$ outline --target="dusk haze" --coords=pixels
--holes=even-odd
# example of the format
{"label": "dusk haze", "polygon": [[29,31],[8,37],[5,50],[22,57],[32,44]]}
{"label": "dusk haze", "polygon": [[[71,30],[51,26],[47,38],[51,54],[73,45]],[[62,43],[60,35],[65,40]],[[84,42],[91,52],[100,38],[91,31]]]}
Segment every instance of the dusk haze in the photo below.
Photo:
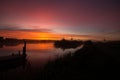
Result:
{"label": "dusk haze", "polygon": [[0,0],[0,80],[80,80],[84,79],[91,80],[105,79],[107,80],[112,79],[117,80],[114,78],[119,78],[120,73],[120,14],[120,0]]}
{"label": "dusk haze", "polygon": [[[46,39],[60,39],[64,37],[68,38],[74,35],[73,38],[77,36],[78,39],[86,40],[91,39],[96,40],[102,40],[105,38],[109,40],[120,40],[120,15],[120,9],[119,11],[120,5],[118,1],[118,0],[71,0],[67,1],[69,0],[1,0],[0,3],[0,32],[1,36],[9,37],[20,38],[43,39],[43,37]],[[47,36],[42,36],[42,35],[50,34],[52,38],[50,38]],[[22,35],[20,37],[19,32],[22,34],[25,34],[24,36]],[[68,35],[66,36],[62,36],[63,35]],[[57,36],[57,35],[61,35],[61,36]],[[4,33],[6,34],[1,34]]]}

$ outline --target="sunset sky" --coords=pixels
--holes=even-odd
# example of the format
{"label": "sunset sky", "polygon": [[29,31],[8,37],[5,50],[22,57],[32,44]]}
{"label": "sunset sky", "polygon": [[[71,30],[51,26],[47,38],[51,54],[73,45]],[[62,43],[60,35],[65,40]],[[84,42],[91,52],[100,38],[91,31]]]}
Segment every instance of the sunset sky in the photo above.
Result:
{"label": "sunset sky", "polygon": [[120,40],[120,1],[118,0],[0,0],[0,36],[16,38],[23,39],[31,39],[50,40],[56,40],[64,38],[69,39],[72,37],[75,39],[80,39],[85,40],[90,39],[99,40],[103,40],[104,38],[110,40]]}

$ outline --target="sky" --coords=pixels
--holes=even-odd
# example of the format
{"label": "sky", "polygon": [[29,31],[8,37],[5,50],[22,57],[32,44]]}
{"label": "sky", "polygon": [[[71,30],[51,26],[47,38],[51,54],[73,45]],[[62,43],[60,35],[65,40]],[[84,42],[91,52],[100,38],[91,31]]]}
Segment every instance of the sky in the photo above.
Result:
{"label": "sky", "polygon": [[120,40],[120,1],[118,0],[0,0],[0,36],[17,38],[24,39],[22,38],[33,39],[39,39],[46,40],[52,39],[52,40],[65,38],[69,39],[72,37],[76,39],[80,39],[84,40],[89,39],[99,40],[103,40],[104,38],[110,40]]}

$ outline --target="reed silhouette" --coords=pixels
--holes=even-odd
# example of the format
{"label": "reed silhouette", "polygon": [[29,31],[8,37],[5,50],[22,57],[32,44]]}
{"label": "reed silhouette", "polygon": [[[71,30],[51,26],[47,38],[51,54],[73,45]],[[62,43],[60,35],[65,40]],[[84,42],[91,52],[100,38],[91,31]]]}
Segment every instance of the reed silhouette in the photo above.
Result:
{"label": "reed silhouette", "polygon": [[54,61],[50,61],[44,68],[37,77],[36,79],[45,80],[73,80],[90,79],[112,79],[119,78],[120,56],[120,49],[119,51],[120,45],[120,41],[103,42],[99,42],[85,41],[84,43],[84,47],[81,49],[75,52],[73,55],[69,54],[68,54],[61,58],[59,58]]}
{"label": "reed silhouette", "polygon": [[[26,73],[25,73],[26,75],[22,78],[21,76],[21,79],[38,80],[73,80],[90,79],[109,79],[114,78],[112,79],[119,78],[119,74],[120,68],[119,70],[120,64],[120,49],[119,51],[120,45],[120,41],[111,41],[97,42],[93,42],[89,40],[90,41],[76,41],[72,40],[68,41],[67,40],[63,40],[61,41],[56,41],[54,45],[55,46],[59,48],[73,48],[77,46],[82,44],[83,46],[83,48],[78,50],[74,53],[71,56],[71,53],[67,54],[62,57],[58,57],[56,60],[50,61],[46,64],[44,68],[39,70],[33,74],[32,72]],[[24,56],[24,58],[17,58],[14,56],[18,56],[20,53],[20,51],[18,52],[19,54],[17,55],[10,55],[14,57],[16,58],[14,59],[13,57],[12,60],[6,60],[4,61],[0,60],[0,71],[2,71],[12,69],[22,65],[23,66],[25,66],[27,61],[26,58],[26,42],[24,42],[23,50],[22,52],[22,56]],[[16,77],[15,79],[17,79]],[[4,64],[6,65],[3,65]]]}

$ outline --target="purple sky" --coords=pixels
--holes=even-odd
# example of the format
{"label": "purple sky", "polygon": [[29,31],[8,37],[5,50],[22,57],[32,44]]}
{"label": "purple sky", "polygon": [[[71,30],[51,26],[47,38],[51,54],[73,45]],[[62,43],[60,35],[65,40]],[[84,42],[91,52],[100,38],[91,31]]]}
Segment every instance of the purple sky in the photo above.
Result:
{"label": "purple sky", "polygon": [[116,39],[120,39],[120,1],[118,0],[0,0],[0,30],[37,30],[50,31],[54,33],[69,34],[86,35],[101,36],[110,37]]}

